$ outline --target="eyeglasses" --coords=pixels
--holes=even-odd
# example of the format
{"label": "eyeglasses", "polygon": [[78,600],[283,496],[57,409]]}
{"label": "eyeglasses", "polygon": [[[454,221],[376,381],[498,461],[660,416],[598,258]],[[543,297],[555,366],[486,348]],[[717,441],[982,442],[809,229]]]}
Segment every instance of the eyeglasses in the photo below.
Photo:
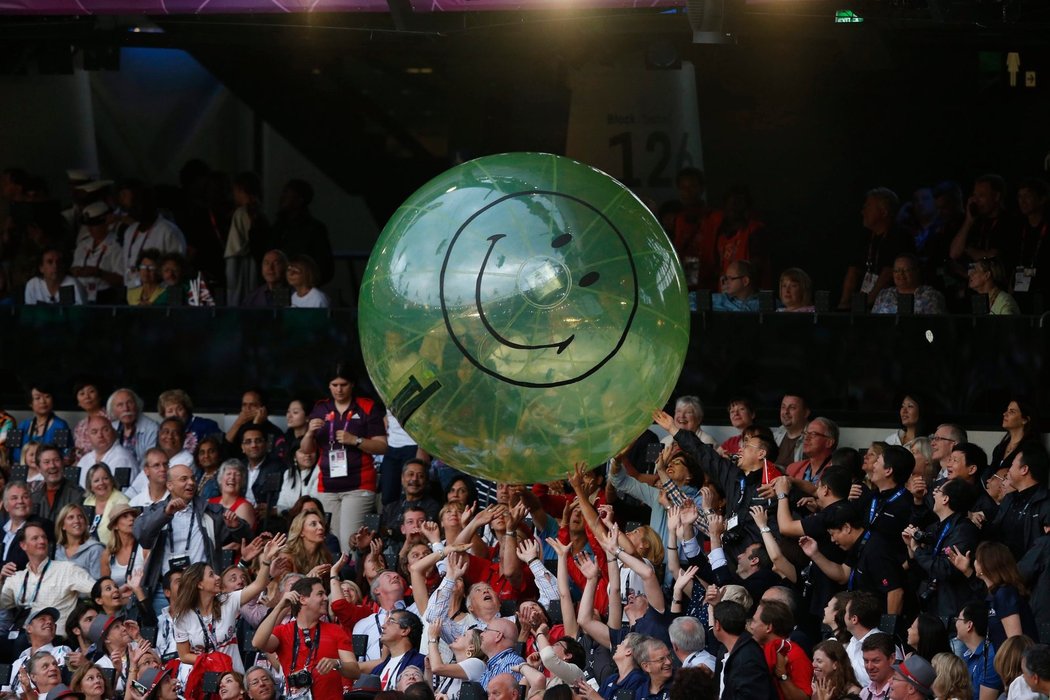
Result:
{"label": "eyeglasses", "polygon": [[826,439],[831,439],[831,436],[827,434],[813,431],[806,430],[802,432],[803,437],[807,437],[811,436],[818,437],[822,437]]}
{"label": "eyeglasses", "polygon": [[990,477],[998,480],[1002,483],[1005,484],[1008,480],[1007,476],[1002,476],[997,473],[993,473]]}
{"label": "eyeglasses", "polygon": [[147,265],[143,264],[138,266],[138,269],[144,271],[154,271],[157,267],[153,265]]}
{"label": "eyeglasses", "polygon": [[955,445],[956,441],[949,438],[944,437],[936,435],[937,434],[928,435],[928,439],[932,442],[942,441],[949,442]]}
{"label": "eyeglasses", "polygon": [[723,284],[729,281],[733,281],[742,279],[746,276],[742,275],[737,276],[721,275],[720,280]]}
{"label": "eyeglasses", "polygon": [[902,275],[909,274],[916,271],[910,268],[893,268],[892,270],[893,274],[898,274]]}
{"label": "eyeglasses", "polygon": [[642,663],[651,663],[662,664],[667,662],[671,659],[670,655],[666,655],[656,658],[650,659]]}

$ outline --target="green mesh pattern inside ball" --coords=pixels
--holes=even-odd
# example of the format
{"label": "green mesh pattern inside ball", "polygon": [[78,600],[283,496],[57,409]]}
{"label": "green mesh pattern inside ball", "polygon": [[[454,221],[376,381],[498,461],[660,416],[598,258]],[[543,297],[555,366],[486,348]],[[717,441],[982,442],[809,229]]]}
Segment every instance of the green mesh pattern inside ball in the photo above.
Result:
{"label": "green mesh pattern inside ball", "polygon": [[689,339],[689,314],[682,267],[655,217],[629,190],[601,171],[564,157],[535,153],[513,153],[485,157],[457,166],[430,181],[408,199],[388,222],[371,255],[361,289],[359,324],[363,356],[375,388],[407,431],[431,454],[470,474],[503,482],[538,482],[561,478],[576,460],[600,464],[649,426],[652,410],[667,401],[680,373]]}

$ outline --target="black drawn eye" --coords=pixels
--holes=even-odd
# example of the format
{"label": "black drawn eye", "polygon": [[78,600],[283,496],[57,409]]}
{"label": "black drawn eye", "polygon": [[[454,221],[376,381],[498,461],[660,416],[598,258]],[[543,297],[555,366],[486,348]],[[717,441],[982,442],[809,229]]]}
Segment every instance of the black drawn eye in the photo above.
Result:
{"label": "black drawn eye", "polygon": [[551,244],[552,248],[556,249],[562,247],[570,242],[573,238],[572,234],[568,233],[564,233],[554,238]]}
{"label": "black drawn eye", "polygon": [[580,279],[579,284],[582,287],[587,287],[597,282],[600,277],[599,273],[595,271],[587,273]]}

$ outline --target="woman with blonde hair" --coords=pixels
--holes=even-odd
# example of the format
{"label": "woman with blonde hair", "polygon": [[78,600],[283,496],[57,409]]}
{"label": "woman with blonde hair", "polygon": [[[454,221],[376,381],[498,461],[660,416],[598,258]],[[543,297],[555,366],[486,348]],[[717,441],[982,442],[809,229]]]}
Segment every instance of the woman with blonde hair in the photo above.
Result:
{"label": "woman with blonde hair", "polygon": [[966,662],[952,653],[942,652],[935,655],[931,661],[931,665],[936,673],[932,688],[937,700],[971,700],[974,696],[971,677]]}
{"label": "woman with blonde hair", "polygon": [[55,531],[57,543],[54,560],[59,561],[67,561],[78,565],[96,579],[100,577],[100,562],[104,548],[100,542],[90,538],[88,530],[88,519],[83,507],[76,503],[70,503],[61,509],[56,520]]}
{"label": "woman with blonde hair", "polygon": [[124,585],[129,577],[129,572],[144,568],[146,559],[149,552],[136,544],[133,531],[134,523],[139,513],[137,508],[125,504],[112,512],[105,529],[110,535],[106,550],[101,561],[101,573],[103,577],[110,577],[119,586]]}
{"label": "woman with blonde hair", "polygon": [[815,311],[812,299],[812,281],[808,274],[800,268],[788,268],[781,273],[779,281],[779,300],[781,305],[776,311],[781,312],[807,312],[811,313]]}
{"label": "woman with blonde hair", "polygon": [[108,465],[100,462],[88,469],[85,482],[89,491],[83,502],[84,505],[93,508],[94,516],[88,531],[100,540],[103,545],[109,545],[111,534],[107,525],[110,521],[111,515],[115,510],[129,503],[129,499],[123,492],[119,490]]}
{"label": "woman with blonde hair", "polygon": [[292,308],[327,308],[330,304],[327,295],[316,286],[320,275],[318,265],[310,256],[304,254],[290,257],[286,273],[286,281],[293,291],[291,302]]}
{"label": "woman with blonde hair", "polygon": [[1013,297],[1003,289],[1007,281],[1004,264],[995,258],[983,258],[970,263],[967,271],[968,287],[978,295],[988,295],[989,315],[1015,315],[1020,313],[1019,305]]}
{"label": "woman with blonde hair", "polygon": [[1032,692],[1022,675],[1022,659],[1026,652],[1035,645],[1034,640],[1024,635],[1019,635],[1008,639],[996,652],[993,665],[996,672],[1002,680],[1007,692],[1006,696],[1007,700],[1038,700],[1041,696]]}
{"label": "woman with blonde hair", "polygon": [[332,556],[325,544],[328,533],[324,518],[311,510],[305,510],[294,517],[289,528],[287,543],[282,552],[290,557],[295,572],[306,574],[321,566],[330,566],[333,562]]}
{"label": "woman with blonde hair", "polygon": [[454,657],[451,663],[446,663],[439,651],[441,625],[429,625],[428,663],[431,674],[439,678],[436,692],[443,693],[449,698],[457,698],[464,681],[478,682],[486,670],[488,657],[482,650],[481,630],[476,628],[467,629],[449,645]]}

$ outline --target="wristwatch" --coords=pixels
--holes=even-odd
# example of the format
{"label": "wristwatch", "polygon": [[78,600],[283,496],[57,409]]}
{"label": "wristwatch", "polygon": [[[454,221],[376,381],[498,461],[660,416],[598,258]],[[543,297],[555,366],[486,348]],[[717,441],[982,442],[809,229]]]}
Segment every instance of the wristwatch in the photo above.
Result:
{"label": "wristwatch", "polygon": [[363,442],[363,438],[359,436],[356,439],[355,443],[355,447],[360,447],[360,446]]}
{"label": "wristwatch", "polygon": [[765,526],[761,528],[760,529],[760,533],[770,533],[772,532],[770,527],[766,526]]}
{"label": "wristwatch", "polygon": [[789,680],[789,678],[788,674],[784,673],[779,675],[779,679],[781,682],[785,682]]}

